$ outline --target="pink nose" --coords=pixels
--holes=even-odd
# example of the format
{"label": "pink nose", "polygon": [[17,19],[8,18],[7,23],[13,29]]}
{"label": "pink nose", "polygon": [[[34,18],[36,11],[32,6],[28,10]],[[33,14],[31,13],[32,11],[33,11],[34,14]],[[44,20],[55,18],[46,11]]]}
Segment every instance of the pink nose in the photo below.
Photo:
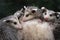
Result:
{"label": "pink nose", "polygon": [[21,30],[24,28],[21,26],[16,29]]}
{"label": "pink nose", "polygon": [[27,20],[23,19],[21,20],[24,22]]}
{"label": "pink nose", "polygon": [[27,20],[24,18],[22,18],[22,21],[25,22]]}
{"label": "pink nose", "polygon": [[45,20],[48,20],[48,17],[45,17]]}

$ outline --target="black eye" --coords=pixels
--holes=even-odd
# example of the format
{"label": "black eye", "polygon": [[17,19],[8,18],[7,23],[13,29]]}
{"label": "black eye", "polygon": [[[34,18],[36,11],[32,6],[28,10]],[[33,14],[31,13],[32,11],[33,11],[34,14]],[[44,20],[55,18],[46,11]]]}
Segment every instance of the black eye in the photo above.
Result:
{"label": "black eye", "polygon": [[45,15],[47,14],[46,12]]}
{"label": "black eye", "polygon": [[33,10],[30,12],[34,13],[37,11]]}
{"label": "black eye", "polygon": [[17,23],[18,22],[14,22],[15,26]]}
{"label": "black eye", "polygon": [[56,18],[59,19],[59,15],[57,15]]}
{"label": "black eye", "polygon": [[50,16],[53,16],[51,13]]}
{"label": "black eye", "polygon": [[28,14],[25,16],[28,17],[30,15]]}
{"label": "black eye", "polygon": [[42,13],[46,12],[45,8],[44,10],[43,8]]}

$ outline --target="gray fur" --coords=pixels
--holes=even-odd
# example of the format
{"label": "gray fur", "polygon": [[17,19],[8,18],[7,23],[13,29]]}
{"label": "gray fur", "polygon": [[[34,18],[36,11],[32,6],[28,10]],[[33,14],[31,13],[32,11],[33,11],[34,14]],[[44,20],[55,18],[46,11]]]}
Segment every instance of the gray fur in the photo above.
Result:
{"label": "gray fur", "polygon": [[[20,33],[21,30],[17,28],[22,28],[20,22],[19,24],[18,15],[14,15],[16,14],[12,15],[11,15],[1,19],[0,22],[0,40],[22,40],[22,35],[21,37],[22,33],[21,31]],[[16,26],[11,24],[14,22],[17,22]],[[5,21],[10,20],[13,22],[9,23],[8,21],[8,23]],[[19,35],[19,39],[18,37]]]}

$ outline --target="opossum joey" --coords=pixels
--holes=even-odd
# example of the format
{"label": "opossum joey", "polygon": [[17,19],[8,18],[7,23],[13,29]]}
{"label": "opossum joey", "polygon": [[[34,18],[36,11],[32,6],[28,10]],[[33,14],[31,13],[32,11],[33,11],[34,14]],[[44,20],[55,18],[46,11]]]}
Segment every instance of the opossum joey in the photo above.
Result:
{"label": "opossum joey", "polygon": [[40,9],[38,7],[30,6],[25,7],[24,5],[24,9],[25,8],[23,19],[22,17],[22,21],[27,21],[32,19],[39,18],[41,14],[40,13]]}

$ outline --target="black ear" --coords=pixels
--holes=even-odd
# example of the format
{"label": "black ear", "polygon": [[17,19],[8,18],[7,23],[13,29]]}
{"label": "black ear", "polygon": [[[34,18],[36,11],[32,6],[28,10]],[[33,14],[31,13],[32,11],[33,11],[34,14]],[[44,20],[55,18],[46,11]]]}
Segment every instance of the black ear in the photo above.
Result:
{"label": "black ear", "polygon": [[58,14],[57,12],[54,13],[56,17]]}
{"label": "black ear", "polygon": [[59,19],[59,15],[58,14],[56,18]]}
{"label": "black ear", "polygon": [[34,13],[37,11],[33,10],[30,12]]}
{"label": "black ear", "polygon": [[26,9],[24,7],[22,11],[24,13]]}
{"label": "black ear", "polygon": [[6,20],[7,23],[11,22],[11,20]]}
{"label": "black ear", "polygon": [[59,19],[59,15],[56,11],[55,15],[57,19]]}
{"label": "black ear", "polygon": [[46,9],[42,9],[42,13],[46,12]]}
{"label": "black ear", "polygon": [[18,19],[21,18],[22,15],[23,17],[24,13],[21,13],[19,17],[18,15]]}
{"label": "black ear", "polygon": [[3,22],[9,23],[13,21],[10,20],[3,20]]}
{"label": "black ear", "polygon": [[41,7],[42,13],[46,12],[46,8],[45,7]]}

